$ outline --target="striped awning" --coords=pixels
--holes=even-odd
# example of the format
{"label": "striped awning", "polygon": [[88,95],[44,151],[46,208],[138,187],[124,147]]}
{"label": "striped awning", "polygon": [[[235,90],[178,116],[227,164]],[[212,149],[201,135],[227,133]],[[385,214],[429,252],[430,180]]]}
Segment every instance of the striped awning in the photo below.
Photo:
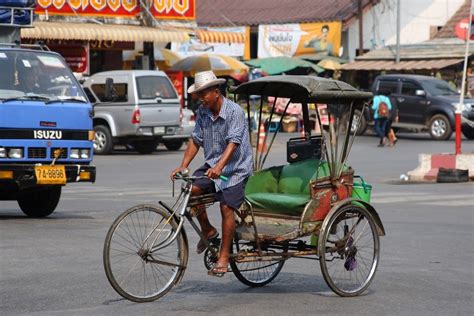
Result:
{"label": "striped awning", "polygon": [[189,36],[187,32],[183,31],[173,31],[163,30],[156,28],[131,25],[77,23],[63,22],[65,23],[55,22],[35,22],[33,28],[21,28],[21,37],[27,39],[58,40],[72,40],[93,41],[97,40],[106,41],[137,42],[184,42],[189,41]]}
{"label": "striped awning", "polygon": [[204,43],[245,43],[246,38],[245,33],[229,32],[207,31],[201,30],[197,30],[195,33],[200,41]]}
{"label": "striped awning", "polygon": [[396,63],[392,60],[361,60],[342,65],[341,70],[365,70],[369,71],[374,70],[419,70],[442,69],[455,64],[462,62],[462,59],[427,59],[425,60],[407,60]]}

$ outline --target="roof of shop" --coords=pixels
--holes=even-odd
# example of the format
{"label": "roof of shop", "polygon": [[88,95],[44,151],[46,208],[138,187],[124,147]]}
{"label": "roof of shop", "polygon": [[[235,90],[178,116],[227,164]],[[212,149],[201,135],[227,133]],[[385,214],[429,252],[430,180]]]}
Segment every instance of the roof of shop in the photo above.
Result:
{"label": "roof of shop", "polygon": [[[195,2],[197,6],[196,16],[198,25],[205,26],[234,26],[268,24],[298,23],[328,21],[338,21],[347,22],[356,16],[358,11],[357,1],[349,0],[335,0],[331,1],[325,0],[236,0],[200,0]],[[364,8],[378,3],[381,0],[363,0],[363,6]]]}
{"label": "roof of shop", "polygon": [[427,60],[423,59],[421,60],[417,60],[403,61],[396,63],[392,60],[376,60],[358,61],[347,64],[342,66],[342,70],[363,70],[370,71],[389,70],[393,71],[398,70],[403,70],[410,69],[415,70],[436,69],[442,69],[455,64],[461,63],[464,59],[429,59]]}
{"label": "roof of shop", "polygon": [[[445,39],[437,39],[415,44],[406,44],[400,46],[400,60],[419,59],[464,58],[465,50],[465,42],[456,38],[447,38]],[[396,56],[396,45],[391,45],[386,47],[374,50],[356,58],[356,61],[367,60],[394,60]],[[474,54],[474,45],[470,45],[470,54]]]}
{"label": "roof of shop", "polygon": [[[355,61],[342,66],[341,70],[392,70],[415,69],[441,69],[462,62],[464,57],[465,49],[465,42],[456,38],[445,38],[441,39],[436,39],[417,44],[400,45],[400,58],[401,62],[398,64],[395,63],[396,49],[394,45],[371,51],[361,56],[357,57]],[[470,45],[470,55],[474,54],[474,45]]]}
{"label": "roof of shop", "polygon": [[438,38],[449,38],[456,37],[455,31],[455,27],[458,22],[463,19],[468,19],[469,17],[470,3],[472,1],[466,0],[465,2],[457,11],[448,21],[436,35],[435,37]]}

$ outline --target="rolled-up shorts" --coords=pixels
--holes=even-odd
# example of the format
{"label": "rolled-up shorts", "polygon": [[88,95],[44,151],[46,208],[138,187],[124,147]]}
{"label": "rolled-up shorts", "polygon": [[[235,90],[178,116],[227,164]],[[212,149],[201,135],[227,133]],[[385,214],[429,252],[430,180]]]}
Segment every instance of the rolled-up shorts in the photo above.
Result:
{"label": "rolled-up shorts", "polygon": [[[244,194],[245,186],[247,179],[235,185],[216,192],[215,183],[211,180],[207,178],[203,179],[195,180],[194,185],[198,187],[205,193],[215,193],[217,202],[218,200],[222,205],[226,205],[234,210],[238,210],[244,201]],[[204,176],[206,172],[210,167],[207,163],[196,170],[193,174],[193,176]]]}

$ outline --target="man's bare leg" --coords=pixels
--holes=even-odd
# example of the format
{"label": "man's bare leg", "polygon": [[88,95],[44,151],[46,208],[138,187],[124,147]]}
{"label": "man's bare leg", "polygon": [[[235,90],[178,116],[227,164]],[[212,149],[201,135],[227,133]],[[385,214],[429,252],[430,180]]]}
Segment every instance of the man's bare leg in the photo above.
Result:
{"label": "man's bare leg", "polygon": [[[216,228],[213,227],[208,218],[205,205],[201,205],[197,206],[197,214],[198,212],[197,218],[199,223],[201,227],[201,230],[204,236],[208,238],[212,236],[217,232]],[[197,187],[193,187],[192,192],[192,196],[200,195],[204,193],[201,189]]]}
{"label": "man's bare leg", "polygon": [[235,223],[234,212],[232,208],[226,205],[221,205],[222,223],[222,238],[220,252],[218,262],[216,263],[216,267],[219,271],[217,272],[226,272],[229,261],[230,253],[230,249],[234,235],[235,229]]}

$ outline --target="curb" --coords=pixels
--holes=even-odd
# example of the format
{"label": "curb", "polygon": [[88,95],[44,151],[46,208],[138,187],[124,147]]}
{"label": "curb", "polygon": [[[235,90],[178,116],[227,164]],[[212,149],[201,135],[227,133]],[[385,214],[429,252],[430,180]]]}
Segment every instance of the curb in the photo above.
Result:
{"label": "curb", "polygon": [[418,161],[419,159],[419,164],[417,168],[407,173],[408,177],[408,181],[421,182],[436,182],[439,168],[456,169],[468,169],[470,181],[474,181],[474,153],[469,154],[462,154],[458,155],[452,154],[419,154]]}

